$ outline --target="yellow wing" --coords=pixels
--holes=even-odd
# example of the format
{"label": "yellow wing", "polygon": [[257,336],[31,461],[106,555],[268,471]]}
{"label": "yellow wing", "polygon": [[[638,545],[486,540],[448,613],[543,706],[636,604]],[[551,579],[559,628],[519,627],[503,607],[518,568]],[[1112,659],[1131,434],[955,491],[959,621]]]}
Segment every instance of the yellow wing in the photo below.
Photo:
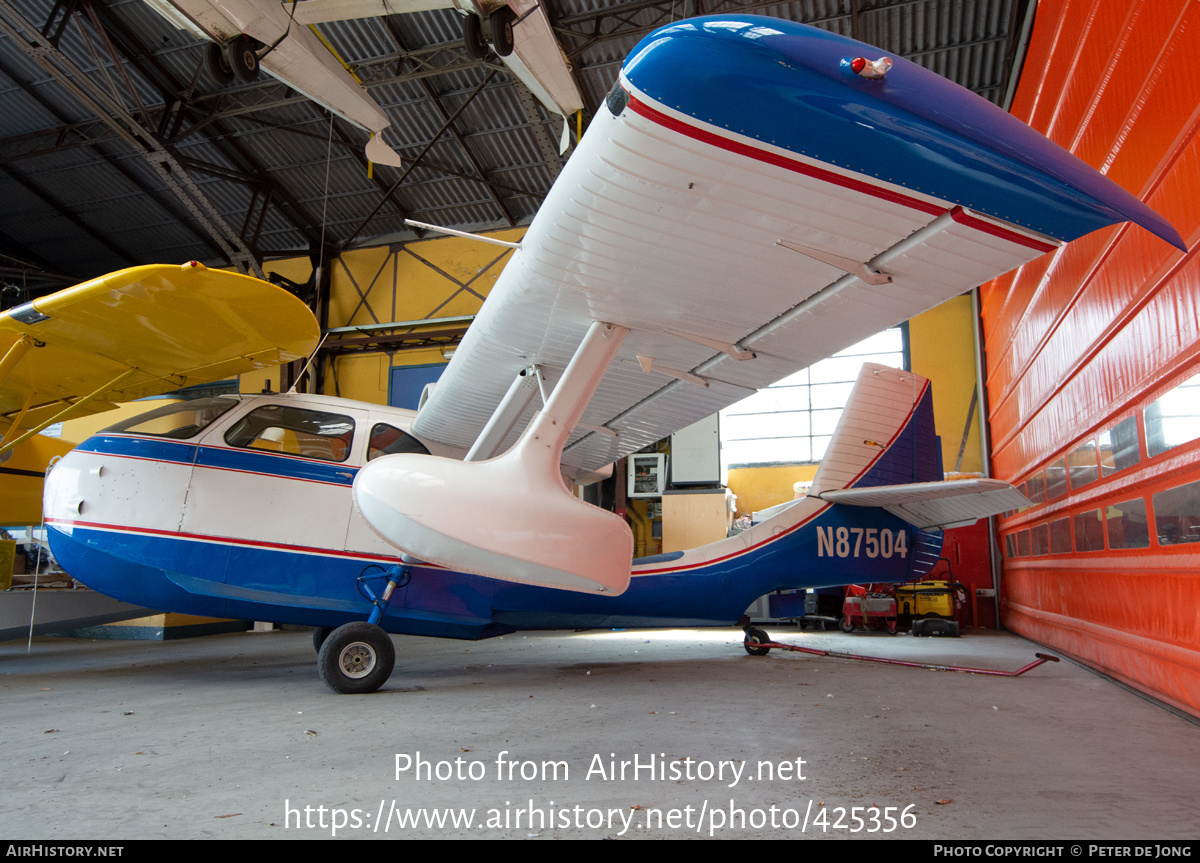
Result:
{"label": "yellow wing", "polygon": [[141,398],[289,362],[308,355],[318,344],[319,328],[310,310],[298,298],[264,281],[191,263],[181,266],[155,265],[124,269],[0,314],[0,434],[10,447],[18,429],[33,429],[68,409],[74,417],[109,409],[113,403]]}

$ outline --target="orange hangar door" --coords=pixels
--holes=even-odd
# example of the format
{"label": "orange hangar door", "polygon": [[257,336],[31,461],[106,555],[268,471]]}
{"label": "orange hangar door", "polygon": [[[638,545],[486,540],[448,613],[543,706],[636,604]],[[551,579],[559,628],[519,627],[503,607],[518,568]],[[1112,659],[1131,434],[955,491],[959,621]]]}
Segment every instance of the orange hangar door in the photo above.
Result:
{"label": "orange hangar door", "polygon": [[[987,391],[995,476],[1020,484],[1034,505],[1001,519],[1003,623],[1016,631],[1065,652],[1170,704],[1200,716],[1200,632],[1194,612],[1200,605],[1200,296],[1200,276],[1195,257],[1145,233],[1120,226],[1097,231],[982,287],[981,304],[987,359]],[[1200,146],[1196,134],[1200,78],[1163,74],[1164,63],[1200,52],[1200,4],[1182,0],[1133,5],[1119,0],[1046,0],[1040,4],[1012,112],[1101,171],[1168,218],[1193,247],[1200,222],[1194,191],[1200,181]]]}

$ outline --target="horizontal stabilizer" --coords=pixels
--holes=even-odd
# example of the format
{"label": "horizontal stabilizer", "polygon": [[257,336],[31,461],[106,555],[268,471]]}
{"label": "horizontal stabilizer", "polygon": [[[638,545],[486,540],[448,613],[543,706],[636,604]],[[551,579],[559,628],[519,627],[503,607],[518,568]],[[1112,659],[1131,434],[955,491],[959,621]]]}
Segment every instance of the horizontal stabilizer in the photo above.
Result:
{"label": "horizontal stabilizer", "polygon": [[823,492],[820,498],[836,504],[882,508],[921,529],[938,529],[971,524],[981,518],[1030,505],[1030,501],[1010,484],[1000,480],[980,478],[834,490]]}

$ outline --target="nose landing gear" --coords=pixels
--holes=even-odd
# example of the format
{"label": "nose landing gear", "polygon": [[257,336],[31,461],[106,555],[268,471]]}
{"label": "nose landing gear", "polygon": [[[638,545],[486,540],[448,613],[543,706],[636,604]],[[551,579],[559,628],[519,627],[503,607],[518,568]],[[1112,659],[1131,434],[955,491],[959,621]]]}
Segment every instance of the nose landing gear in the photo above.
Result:
{"label": "nose landing gear", "polygon": [[394,668],[395,648],[390,635],[379,625],[386,607],[395,589],[406,585],[410,577],[408,565],[392,566],[386,573],[387,585],[381,597],[375,598],[367,582],[380,576],[359,576],[359,588],[374,606],[367,621],[356,621],[339,626],[331,631],[326,627],[316,627],[313,636],[314,646],[318,651],[318,671],[325,683],[334,691],[343,694],[363,694],[376,691],[388,680]]}

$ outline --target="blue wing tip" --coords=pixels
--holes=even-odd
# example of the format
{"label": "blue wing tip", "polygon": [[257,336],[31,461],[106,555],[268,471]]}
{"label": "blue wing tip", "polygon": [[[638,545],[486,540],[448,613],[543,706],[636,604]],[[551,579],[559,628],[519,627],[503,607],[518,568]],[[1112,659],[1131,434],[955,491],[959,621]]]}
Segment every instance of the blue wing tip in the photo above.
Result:
{"label": "blue wing tip", "polygon": [[1139,224],[1157,236],[1185,253],[1189,251],[1187,243],[1175,228],[1169,222],[1159,217],[1153,226],[1143,221],[1137,220]]}

